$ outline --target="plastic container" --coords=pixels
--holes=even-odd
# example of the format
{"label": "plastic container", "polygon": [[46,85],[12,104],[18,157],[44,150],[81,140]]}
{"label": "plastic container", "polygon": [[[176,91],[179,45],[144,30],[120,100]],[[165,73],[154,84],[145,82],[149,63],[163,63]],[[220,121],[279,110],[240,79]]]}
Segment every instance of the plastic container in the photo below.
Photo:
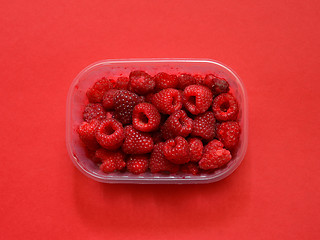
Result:
{"label": "plastic container", "polygon": [[[78,169],[87,176],[99,182],[112,183],[156,184],[194,184],[216,182],[230,175],[240,164],[244,157],[247,148],[248,132],[247,95],[243,84],[237,74],[226,66],[218,62],[212,60],[192,59],[127,59],[125,60],[106,60],[95,63],[87,67],[79,73],[72,83],[69,90],[67,99],[66,128],[66,140],[67,148],[70,158]],[[131,70],[144,70],[151,75],[164,71],[170,73],[180,73],[185,72],[193,74],[204,74],[213,73],[224,78],[229,82],[231,91],[237,99],[240,107],[239,120],[242,129],[240,139],[238,150],[233,156],[232,160],[225,166],[209,174],[203,174],[195,176],[182,173],[168,175],[164,174],[157,174],[145,173],[141,175],[135,175],[128,172],[123,173],[117,172],[108,174],[101,171],[86,155],[83,147],[80,142],[76,129],[82,123],[82,113],[85,105],[88,101],[86,97],[86,90],[93,85],[95,81],[104,76],[111,77],[117,77],[121,75],[128,76]]]}

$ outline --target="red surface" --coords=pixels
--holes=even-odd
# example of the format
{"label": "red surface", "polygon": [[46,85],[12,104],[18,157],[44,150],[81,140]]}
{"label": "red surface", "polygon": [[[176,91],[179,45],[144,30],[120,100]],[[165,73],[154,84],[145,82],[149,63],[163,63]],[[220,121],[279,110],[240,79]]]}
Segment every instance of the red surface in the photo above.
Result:
{"label": "red surface", "polygon": [[[0,121],[1,146],[0,189],[0,239],[221,239],[320,239],[319,191],[320,169],[319,149],[320,55],[319,1],[314,0],[294,1],[232,1],[228,0],[212,1],[61,1],[2,1],[0,11],[1,116]],[[68,87],[78,72],[91,63],[101,59],[130,57],[196,57],[216,59],[232,67],[244,81],[249,95],[249,147],[243,163],[236,172],[226,179],[216,184],[185,186],[164,186],[111,185],[97,183],[81,174],[68,158],[65,143],[65,104]]]}

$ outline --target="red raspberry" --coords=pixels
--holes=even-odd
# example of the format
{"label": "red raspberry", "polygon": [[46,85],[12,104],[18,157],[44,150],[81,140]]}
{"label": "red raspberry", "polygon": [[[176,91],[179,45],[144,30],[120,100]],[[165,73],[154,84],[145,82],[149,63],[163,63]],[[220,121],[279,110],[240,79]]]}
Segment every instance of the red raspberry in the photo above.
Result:
{"label": "red raspberry", "polygon": [[88,122],[89,122],[93,119],[102,120],[106,118],[106,112],[101,104],[97,103],[89,103],[85,108],[83,114],[83,119]]}
{"label": "red raspberry", "polygon": [[236,100],[230,93],[223,93],[219,95],[213,100],[213,104],[212,108],[215,116],[217,120],[223,121],[227,121],[236,120],[238,115],[239,110],[237,101]]}
{"label": "red raspberry", "polygon": [[217,95],[223,93],[227,93],[229,90],[229,84],[225,79],[221,78],[218,77],[212,74],[207,74],[204,80],[204,85],[205,85],[211,89],[214,95]]}
{"label": "red raspberry", "polygon": [[203,152],[203,144],[201,140],[197,138],[189,138],[188,140],[190,152],[190,161],[195,162],[201,161],[199,160],[201,159]]}
{"label": "red raspberry", "polygon": [[204,77],[199,74],[195,74],[197,75],[194,75],[195,80],[197,85],[204,85]]}
{"label": "red raspberry", "polygon": [[240,126],[238,122],[231,121],[229,122],[224,122],[220,124],[217,128],[217,135],[218,139],[222,142],[227,149],[232,149],[238,144],[241,130],[240,131]]}
{"label": "red raspberry", "polygon": [[102,121],[96,130],[96,138],[99,144],[103,147],[109,150],[114,150],[118,148],[122,145],[124,138],[124,131],[123,127],[121,123],[114,119],[107,119]]}
{"label": "red raspberry", "polygon": [[188,162],[188,163],[181,165],[181,171],[188,174],[197,175],[200,171],[198,164],[194,162]]}
{"label": "red raspberry", "polygon": [[116,170],[122,170],[126,165],[125,159],[125,155],[120,151],[109,151],[105,149],[101,148],[97,150],[95,154],[95,158],[100,160],[103,163],[100,165],[100,169],[105,172],[112,172]]}
{"label": "red raspberry", "polygon": [[114,112],[113,111],[109,111],[107,112],[106,113],[106,119],[110,119],[114,118]]}
{"label": "red raspberry", "polygon": [[164,114],[171,114],[176,111],[181,109],[182,107],[182,98],[181,93],[177,90],[172,88],[168,88],[161,91],[153,95],[152,99],[152,103],[158,110],[160,112]]}
{"label": "red raspberry", "polygon": [[179,81],[178,87],[179,89],[183,89],[188,86],[191,85],[192,85],[196,84],[196,80],[193,76],[189,74],[184,73],[178,76],[178,83]]}
{"label": "red raspberry", "polygon": [[170,139],[165,142],[163,149],[163,154],[165,155],[166,159],[176,164],[181,164],[186,163],[190,161],[190,155],[188,142],[182,137],[178,136],[174,139]]}
{"label": "red raspberry", "polygon": [[215,136],[215,129],[216,121],[213,112],[209,111],[208,112],[201,114],[195,117],[195,118],[193,121],[193,129],[191,135],[192,136],[197,136],[209,141],[212,140]]}
{"label": "red raspberry", "polygon": [[122,146],[122,150],[127,154],[143,154],[151,152],[153,148],[153,141],[151,135],[148,133],[141,132],[135,129],[132,125],[129,125],[124,128],[125,134],[125,138],[124,142]]}
{"label": "red raspberry", "polygon": [[174,164],[166,159],[163,153],[164,142],[163,144],[162,142],[157,144],[154,147],[154,149],[151,155],[149,166],[151,173],[166,172],[175,173],[179,171],[179,165]]}
{"label": "red raspberry", "polygon": [[113,89],[108,90],[104,95],[103,98],[103,107],[107,110],[112,110],[114,108],[114,104],[113,100],[115,93],[119,90]]}
{"label": "red raspberry", "polygon": [[143,132],[148,132],[155,131],[159,126],[161,117],[158,111],[152,104],[148,103],[140,103],[134,107],[132,118],[132,123],[134,128]]}
{"label": "red raspberry", "polygon": [[161,90],[169,88],[176,88],[179,82],[178,83],[178,79],[176,75],[170,75],[166,73],[162,72],[159,73],[154,76],[154,78],[157,90]]}
{"label": "red raspberry", "polygon": [[129,86],[129,83],[130,81],[128,77],[118,77],[117,81],[116,88],[120,90],[128,90]]}
{"label": "red raspberry", "polygon": [[114,106],[115,112],[114,117],[124,125],[129,124],[132,122],[132,113],[135,106],[136,105],[141,102],[141,98],[136,94],[129,91],[124,90],[120,90],[115,93],[113,101],[114,101]]}
{"label": "red raspberry", "polygon": [[162,138],[162,133],[159,131],[154,132],[152,133],[152,137],[154,144],[156,144],[164,141],[163,136]]}
{"label": "red raspberry", "polygon": [[127,162],[127,170],[130,172],[134,174],[140,174],[146,172],[148,168],[149,163],[149,159],[148,155],[132,155]]}
{"label": "red raspberry", "polygon": [[94,103],[98,103],[102,102],[103,97],[106,91],[113,88],[113,81],[105,78],[101,78],[103,79],[97,81],[92,87],[87,90],[86,94],[90,102]]}
{"label": "red raspberry", "polygon": [[197,115],[201,113],[203,113],[208,110],[208,109],[211,105],[213,97],[213,95],[209,88],[206,87],[201,85],[190,85],[185,88],[183,94],[183,103],[187,110],[191,113],[195,115]]}
{"label": "red raspberry", "polygon": [[227,150],[223,148],[223,144],[219,141],[217,140],[213,140],[206,145],[204,149],[204,153],[201,160],[200,159],[199,164],[200,168],[205,170],[218,168],[224,165],[230,161],[232,157],[230,152]]}
{"label": "red raspberry", "polygon": [[141,95],[145,95],[153,91],[153,90],[155,86],[155,81],[150,75],[143,71],[137,71],[132,71],[129,76],[130,80],[130,86],[133,92],[134,92]]}
{"label": "red raspberry", "polygon": [[86,145],[89,150],[95,150],[99,148],[100,147],[97,141],[95,136],[95,132],[100,123],[98,120],[94,119],[89,123],[87,122],[83,122],[79,127],[77,130],[77,131],[82,142]]}
{"label": "red raspberry", "polygon": [[152,99],[154,95],[154,93],[148,93],[150,94],[146,95],[145,100],[145,102],[152,103]]}
{"label": "red raspberry", "polygon": [[162,135],[164,139],[168,139],[173,138],[177,136],[187,137],[192,131],[193,123],[192,119],[187,116],[186,112],[182,110],[179,110],[174,113],[168,117],[168,118],[162,127],[161,130]]}

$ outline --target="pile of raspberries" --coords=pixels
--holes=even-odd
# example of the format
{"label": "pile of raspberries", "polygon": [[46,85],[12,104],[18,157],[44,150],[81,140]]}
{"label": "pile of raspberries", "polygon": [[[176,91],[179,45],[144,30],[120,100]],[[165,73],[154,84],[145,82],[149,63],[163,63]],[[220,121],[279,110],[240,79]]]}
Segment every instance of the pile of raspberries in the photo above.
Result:
{"label": "pile of raspberries", "polygon": [[193,75],[185,73],[177,75],[160,72],[153,77],[144,71],[137,70],[130,73],[129,77],[120,76],[115,80],[104,77],[96,82],[86,93],[89,102],[85,107],[83,114],[84,121],[77,129],[80,138],[84,144],[89,158],[97,164],[103,172],[108,173],[116,171],[122,172],[126,171],[136,174],[148,172],[155,173],[174,173],[181,172],[195,175],[205,172],[210,172],[224,165],[230,161],[239,141],[241,127],[237,121],[239,108],[236,98],[229,91],[229,85],[227,81],[212,74],[208,74],[204,77],[200,75]]}

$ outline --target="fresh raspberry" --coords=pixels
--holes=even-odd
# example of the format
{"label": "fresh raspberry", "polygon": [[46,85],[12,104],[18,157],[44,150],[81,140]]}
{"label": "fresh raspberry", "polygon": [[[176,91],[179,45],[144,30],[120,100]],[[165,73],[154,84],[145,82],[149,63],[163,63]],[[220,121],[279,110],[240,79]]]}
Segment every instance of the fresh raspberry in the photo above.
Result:
{"label": "fresh raspberry", "polygon": [[223,121],[227,121],[236,120],[238,115],[239,110],[237,101],[236,100],[230,93],[223,93],[214,98],[212,106],[213,111],[215,116],[217,120]]}
{"label": "fresh raspberry", "polygon": [[163,136],[162,138],[162,133],[159,131],[154,132],[152,133],[152,137],[154,144],[156,144],[164,141]]}
{"label": "fresh raspberry", "polygon": [[188,174],[197,175],[200,171],[198,164],[194,162],[188,162],[188,163],[181,165],[180,171],[181,170],[183,172]]}
{"label": "fresh raspberry", "polygon": [[178,79],[176,75],[170,75],[166,73],[162,72],[159,73],[154,76],[154,78],[156,86],[155,88],[158,90],[161,90],[169,88],[176,88],[179,82],[178,83]]}
{"label": "fresh raspberry", "polygon": [[130,80],[130,86],[133,92],[134,92],[141,95],[145,95],[153,91],[153,90],[155,86],[155,80],[148,74],[146,72],[137,70],[138,71],[132,71],[129,76]]}
{"label": "fresh raspberry", "polygon": [[114,160],[110,159],[106,159],[100,166],[100,168],[103,172],[108,173],[113,172],[117,170],[116,168],[116,164]]}
{"label": "fresh raspberry", "polygon": [[173,163],[167,160],[164,155],[163,152],[164,143],[160,142],[162,143],[155,144],[154,149],[151,155],[149,166],[151,173],[166,172],[175,173],[179,171],[179,165]]}
{"label": "fresh raspberry", "polygon": [[132,119],[132,123],[134,128],[143,132],[149,132],[157,130],[159,126],[161,117],[158,111],[152,104],[148,103],[140,103],[134,107],[133,112]]}
{"label": "fresh raspberry", "polygon": [[213,139],[215,136],[215,129],[216,121],[213,112],[209,111],[208,112],[201,114],[195,117],[195,118],[193,121],[193,129],[191,135],[192,136],[197,136],[202,138],[208,141],[213,140]]}
{"label": "fresh raspberry", "polygon": [[129,83],[130,81],[128,77],[118,77],[117,81],[116,88],[120,90],[129,90]]}
{"label": "fresh raspberry", "polygon": [[192,75],[185,73],[184,73],[178,76],[178,84],[179,82],[178,87],[179,89],[183,89],[188,86],[191,85],[192,85],[196,84],[196,80]]}
{"label": "fresh raspberry", "polygon": [[122,146],[122,150],[127,154],[143,154],[151,152],[153,148],[153,141],[151,135],[148,133],[141,132],[135,129],[132,125],[129,125],[124,128],[125,134],[125,138],[124,142]]}
{"label": "fresh raspberry", "polygon": [[114,150],[118,148],[122,145],[124,138],[124,131],[123,127],[121,123],[114,119],[107,119],[102,121],[96,130],[96,131],[95,135],[98,142],[101,146],[109,150]]}
{"label": "fresh raspberry", "polygon": [[106,113],[106,119],[110,119],[114,118],[114,112],[113,111],[109,111],[107,112]]}
{"label": "fresh raspberry", "polygon": [[227,150],[223,148],[223,144],[221,142],[217,140],[213,140],[206,145],[204,149],[204,153],[199,163],[200,168],[205,170],[218,168],[224,165],[230,161],[232,157],[230,152]]}
{"label": "fresh raspberry", "polygon": [[176,164],[181,164],[186,163],[190,161],[190,156],[189,145],[185,138],[181,137],[182,136],[178,136],[174,139],[170,139],[165,142],[163,149],[163,154],[165,155],[166,159]]}
{"label": "fresh raspberry", "polygon": [[196,74],[192,77],[194,77],[197,85],[204,85],[204,77],[199,74]]}
{"label": "fresh raspberry", "polygon": [[204,85],[205,85],[211,89],[214,95],[217,95],[223,93],[227,93],[229,90],[229,84],[225,79],[221,78],[218,77],[212,74],[207,74],[204,80]]}
{"label": "fresh raspberry", "polygon": [[102,120],[106,118],[106,112],[101,104],[97,103],[89,103],[85,108],[83,114],[83,119],[88,122],[89,122],[93,119]]}
{"label": "fresh raspberry", "polygon": [[114,108],[114,104],[113,100],[115,93],[119,90],[113,89],[108,90],[104,95],[103,98],[103,107],[107,110],[112,110]]}
{"label": "fresh raspberry", "polygon": [[203,153],[203,144],[201,140],[197,138],[190,138],[188,139],[190,154],[190,161],[192,162],[196,162],[200,161],[201,158]]}
{"label": "fresh raspberry", "polygon": [[128,159],[127,164],[127,170],[132,173],[135,174],[140,174],[146,172],[148,168],[149,163],[149,159],[148,155],[133,155]]}
{"label": "fresh raspberry", "polygon": [[172,88],[168,88],[168,89],[161,90],[161,91],[153,95],[152,102],[152,103],[158,110],[160,112],[164,114],[171,114],[176,111],[181,109],[182,107],[182,98],[181,93],[177,90]]}
{"label": "fresh raspberry", "polygon": [[138,97],[140,97],[140,102],[143,103],[141,102],[146,102],[146,96],[142,96],[144,95]]}
{"label": "fresh raspberry", "polygon": [[145,102],[152,103],[152,99],[154,95],[154,93],[150,93],[146,95],[145,98]]}
{"label": "fresh raspberry", "polygon": [[113,88],[113,84],[111,80],[106,78],[101,78],[103,79],[98,80],[92,87],[87,90],[86,94],[90,102],[94,103],[98,103],[102,102],[103,97],[106,91]]}
{"label": "fresh raspberry", "polygon": [[100,160],[103,163],[100,165],[100,169],[105,172],[112,172],[116,170],[122,170],[126,165],[125,159],[125,155],[120,151],[109,151],[105,149],[101,148],[97,150],[95,154],[95,158]]}
{"label": "fresh raspberry", "polygon": [[217,135],[218,139],[222,142],[227,149],[232,149],[238,144],[241,130],[240,131],[240,126],[238,122],[231,121],[229,122],[224,122],[220,124],[217,128]]}
{"label": "fresh raspberry", "polygon": [[77,131],[82,142],[86,145],[89,150],[95,150],[99,148],[100,147],[97,141],[95,136],[95,132],[100,123],[98,120],[94,119],[89,123],[87,122],[83,122],[79,127],[77,130]]}
{"label": "fresh raspberry", "polygon": [[187,110],[191,113],[195,115],[197,115],[201,113],[203,113],[208,110],[208,109],[211,105],[213,97],[213,95],[209,88],[206,87],[201,85],[190,85],[185,88],[183,94],[183,103]]}
{"label": "fresh raspberry", "polygon": [[126,90],[120,90],[115,93],[114,98],[114,100],[113,98],[115,112],[114,117],[124,125],[128,124],[132,122],[132,115],[133,109],[135,105],[141,102],[141,98],[136,94]]}
{"label": "fresh raspberry", "polygon": [[192,131],[193,123],[192,119],[187,116],[186,112],[182,110],[179,110],[174,113],[168,117],[168,118],[162,127],[161,130],[162,135],[164,139],[168,139],[173,138],[177,136],[187,137]]}
{"label": "fresh raspberry", "polygon": [[96,149],[99,149],[100,147],[100,145],[98,145],[98,147],[93,150],[87,148],[85,149],[85,153],[86,157],[93,161],[95,163],[100,163],[101,161],[101,159],[97,159],[95,156]]}

